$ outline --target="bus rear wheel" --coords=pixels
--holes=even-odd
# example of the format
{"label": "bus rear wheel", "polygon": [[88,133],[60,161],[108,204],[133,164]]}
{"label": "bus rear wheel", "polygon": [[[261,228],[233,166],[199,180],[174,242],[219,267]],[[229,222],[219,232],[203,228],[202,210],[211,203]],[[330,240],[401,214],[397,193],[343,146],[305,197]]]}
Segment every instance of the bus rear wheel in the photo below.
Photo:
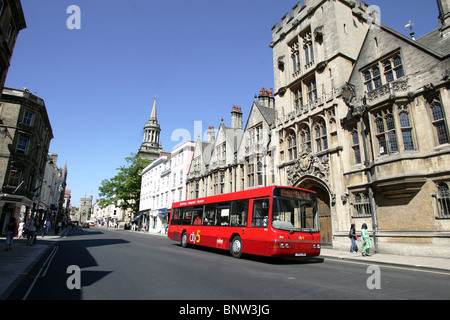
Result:
{"label": "bus rear wheel", "polygon": [[184,248],[186,248],[188,243],[187,244],[188,239],[187,234],[185,231],[182,233],[181,240],[181,246]]}
{"label": "bus rear wheel", "polygon": [[230,243],[230,251],[231,255],[235,258],[240,258],[242,255],[242,241],[240,237],[240,236],[237,235],[233,237]]}

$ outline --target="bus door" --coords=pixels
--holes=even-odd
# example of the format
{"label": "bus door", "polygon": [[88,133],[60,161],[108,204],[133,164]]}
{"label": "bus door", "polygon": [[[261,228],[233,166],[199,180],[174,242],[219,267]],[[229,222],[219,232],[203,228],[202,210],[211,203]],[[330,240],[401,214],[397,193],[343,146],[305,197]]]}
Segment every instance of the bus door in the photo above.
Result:
{"label": "bus door", "polygon": [[251,199],[249,205],[249,211],[248,226],[245,230],[246,243],[243,247],[243,252],[246,253],[265,255],[268,253],[269,227],[268,225],[269,219],[270,198],[263,198],[259,199]]}

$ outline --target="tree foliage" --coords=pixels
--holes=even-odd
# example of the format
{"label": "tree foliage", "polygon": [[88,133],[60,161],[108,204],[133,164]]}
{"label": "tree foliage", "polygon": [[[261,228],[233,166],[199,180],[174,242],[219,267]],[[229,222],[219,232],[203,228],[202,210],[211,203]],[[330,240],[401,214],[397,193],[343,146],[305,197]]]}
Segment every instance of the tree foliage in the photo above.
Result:
{"label": "tree foliage", "polygon": [[127,165],[117,168],[118,171],[117,175],[110,179],[104,179],[99,188],[99,195],[102,199],[98,204],[103,208],[111,204],[119,207],[123,210],[131,209],[134,212],[139,212],[139,207],[140,193],[141,187],[142,171],[151,161],[143,158],[137,154],[131,153],[130,157],[125,158]]}

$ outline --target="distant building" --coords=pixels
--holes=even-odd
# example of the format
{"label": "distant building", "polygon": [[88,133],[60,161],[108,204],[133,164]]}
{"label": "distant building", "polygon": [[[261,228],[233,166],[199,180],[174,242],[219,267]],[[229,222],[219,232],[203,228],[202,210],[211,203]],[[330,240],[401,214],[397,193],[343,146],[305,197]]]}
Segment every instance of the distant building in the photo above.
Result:
{"label": "distant building", "polygon": [[67,221],[69,215],[66,215],[64,206],[65,200],[65,191],[67,175],[67,168],[66,164],[63,169],[57,166],[57,161],[58,155],[54,153],[49,153],[47,161],[42,185],[39,197],[38,210],[44,213],[43,220],[50,220],[53,224],[53,225],[59,221]]}
{"label": "distant building", "polygon": [[1,184],[0,201],[1,216],[0,221],[1,233],[12,215],[18,220],[26,220],[30,213],[37,212],[39,221],[43,219],[44,212],[39,210],[39,197],[44,182],[43,178],[48,157],[49,146],[53,135],[44,100],[30,93],[27,89],[21,90],[4,88],[0,106],[0,180]]}
{"label": "distant building", "polygon": [[87,221],[91,219],[91,216],[93,212],[93,206],[92,202],[93,198],[94,197],[90,196],[87,198],[81,198],[80,200],[80,204],[78,209],[77,216],[71,218],[72,221],[76,221],[80,224]]}

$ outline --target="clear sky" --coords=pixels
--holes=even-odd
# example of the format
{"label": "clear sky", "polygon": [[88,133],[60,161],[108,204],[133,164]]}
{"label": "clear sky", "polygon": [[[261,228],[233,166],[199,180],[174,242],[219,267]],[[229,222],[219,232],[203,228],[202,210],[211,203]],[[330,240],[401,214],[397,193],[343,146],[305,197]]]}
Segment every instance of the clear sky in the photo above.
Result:
{"label": "clear sky", "polygon": [[[154,96],[157,96],[158,120],[161,126],[161,142],[165,151],[170,151],[179,141],[171,137],[178,129],[190,133],[194,141],[194,121],[201,121],[203,132],[210,126],[219,127],[221,118],[230,126],[230,113],[233,105],[241,106],[245,123],[255,95],[262,88],[273,88],[273,68],[271,43],[271,28],[299,1],[293,0],[169,0],[165,1],[145,0],[21,0],[27,25],[19,34],[5,86],[20,89],[24,87],[45,100],[54,136],[49,151],[59,155],[58,167],[68,166],[67,188],[72,190],[72,205],[79,206],[80,197],[93,195],[95,200],[102,180],[111,178],[116,175],[118,167],[125,164],[125,157],[137,152],[143,139],[143,127],[149,118]],[[410,31],[404,26],[412,19],[417,38],[438,27],[438,10],[435,0],[366,0],[367,4],[380,6],[382,23],[407,35]],[[66,22],[72,15],[66,11],[70,5],[77,5],[81,11],[81,29],[69,29]]]}

